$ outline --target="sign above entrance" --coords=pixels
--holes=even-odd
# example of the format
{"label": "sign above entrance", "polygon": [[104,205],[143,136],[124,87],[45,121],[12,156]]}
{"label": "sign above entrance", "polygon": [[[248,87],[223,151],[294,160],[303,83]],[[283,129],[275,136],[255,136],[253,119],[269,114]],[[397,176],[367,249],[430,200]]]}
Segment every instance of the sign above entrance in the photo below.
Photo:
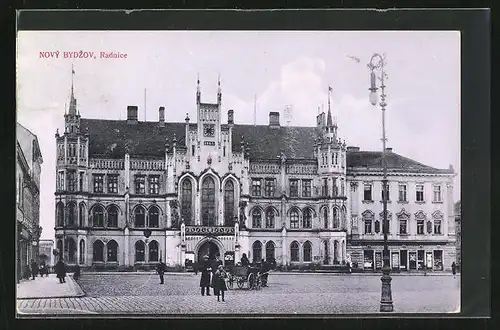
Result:
{"label": "sign above entrance", "polygon": [[223,226],[217,227],[195,226],[186,226],[185,229],[186,234],[211,234],[226,235],[230,235],[234,234],[234,227],[221,227]]}

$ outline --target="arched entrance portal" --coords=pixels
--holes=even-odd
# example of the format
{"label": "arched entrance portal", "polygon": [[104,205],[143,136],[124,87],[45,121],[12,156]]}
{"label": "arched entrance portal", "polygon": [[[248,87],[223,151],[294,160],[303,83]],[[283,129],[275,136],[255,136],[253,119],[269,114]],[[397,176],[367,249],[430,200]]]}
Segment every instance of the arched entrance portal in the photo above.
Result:
{"label": "arched entrance portal", "polygon": [[203,262],[203,258],[204,256],[208,256],[210,261],[215,260],[216,256],[222,257],[221,256],[219,246],[215,243],[211,241],[207,241],[200,246],[198,250],[198,255],[197,260],[199,263]]}

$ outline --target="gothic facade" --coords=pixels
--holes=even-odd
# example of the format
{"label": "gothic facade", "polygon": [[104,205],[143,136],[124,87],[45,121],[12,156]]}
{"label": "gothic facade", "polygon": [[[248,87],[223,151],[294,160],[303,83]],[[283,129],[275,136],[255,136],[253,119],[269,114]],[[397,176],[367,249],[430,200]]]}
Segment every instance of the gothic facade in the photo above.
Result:
{"label": "gothic facade", "polygon": [[[217,254],[226,261],[238,261],[244,252],[253,261],[274,257],[278,265],[342,264],[350,260],[361,268],[377,269],[381,247],[380,214],[381,152],[365,152],[348,146],[337,136],[337,123],[330,110],[317,116],[317,127],[282,127],[279,121],[279,112],[270,112],[268,125],[235,125],[233,110],[229,110],[227,123],[221,122],[222,96],[219,82],[216,103],[202,103],[199,80],[196,96],[197,122],[193,123],[187,115],[184,122],[169,122],[165,120],[166,110],[163,106],[158,109],[158,121],[138,122],[138,106],[127,106],[127,120],[102,120],[81,118],[72,89],[69,111],[65,116],[65,129],[63,134],[56,133],[57,153],[57,186],[55,195],[56,211],[55,218],[56,246],[69,264],[115,266],[151,265],[161,259],[170,265],[184,265],[187,260],[197,261],[206,254],[212,257]],[[436,169],[388,151],[390,190],[391,227],[390,244],[392,265],[400,269],[413,269],[413,258],[417,269],[424,250],[423,264],[433,269],[440,269],[454,261],[453,201],[450,193],[454,174],[452,169]]]}

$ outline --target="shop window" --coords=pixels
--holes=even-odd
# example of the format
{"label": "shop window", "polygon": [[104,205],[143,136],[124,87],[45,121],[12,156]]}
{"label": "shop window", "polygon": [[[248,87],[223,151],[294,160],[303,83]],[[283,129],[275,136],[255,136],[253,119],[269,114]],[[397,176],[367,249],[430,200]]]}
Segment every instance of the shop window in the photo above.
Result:
{"label": "shop window", "polygon": [[443,270],[443,251],[441,250],[435,250],[434,253],[434,270]]}
{"label": "shop window", "polygon": [[427,252],[426,255],[426,269],[430,269],[429,270],[433,269],[433,253],[431,252]]}
{"label": "shop window", "polygon": [[400,256],[399,252],[392,252],[391,257],[392,265],[392,269],[397,270],[400,268]]}
{"label": "shop window", "polygon": [[417,253],[417,260],[418,270],[421,270],[425,269],[425,251],[423,250],[418,250]]}
{"label": "shop window", "polygon": [[417,253],[415,252],[409,252],[409,269],[412,270],[416,270],[417,268]]}
{"label": "shop window", "polygon": [[377,270],[378,270],[382,269],[383,266],[382,251],[379,251],[375,252],[375,265]]}
{"label": "shop window", "polygon": [[374,259],[374,251],[372,250],[364,250],[364,261],[363,268],[366,269],[374,269],[373,261]]}

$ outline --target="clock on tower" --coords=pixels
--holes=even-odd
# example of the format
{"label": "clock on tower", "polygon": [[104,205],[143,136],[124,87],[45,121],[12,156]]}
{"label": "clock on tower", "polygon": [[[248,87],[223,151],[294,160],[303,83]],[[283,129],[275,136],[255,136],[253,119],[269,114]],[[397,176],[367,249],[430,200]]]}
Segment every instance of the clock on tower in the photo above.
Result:
{"label": "clock on tower", "polygon": [[213,137],[215,132],[215,125],[213,124],[205,124],[204,127],[204,136],[209,137]]}

